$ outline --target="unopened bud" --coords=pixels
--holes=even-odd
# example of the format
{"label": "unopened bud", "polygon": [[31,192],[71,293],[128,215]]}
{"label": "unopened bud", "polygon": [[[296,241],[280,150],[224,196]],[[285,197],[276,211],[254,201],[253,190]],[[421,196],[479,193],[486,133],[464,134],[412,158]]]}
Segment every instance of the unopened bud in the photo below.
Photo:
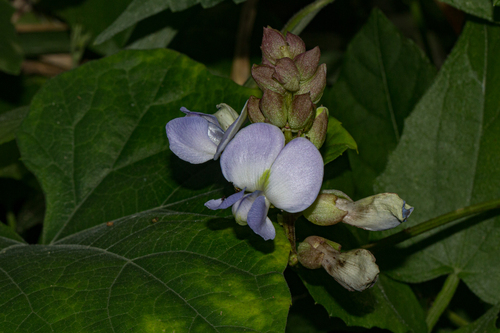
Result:
{"label": "unopened bud", "polygon": [[275,70],[273,67],[265,65],[256,65],[254,64],[251,70],[252,76],[262,91],[268,89],[283,95],[286,91],[284,87],[277,81],[273,77]]}
{"label": "unopened bud", "polygon": [[265,117],[261,111],[260,108],[260,99],[259,99],[254,96],[250,96],[247,106],[248,113],[248,117],[251,123],[265,122]]}
{"label": "unopened bud", "polygon": [[315,114],[314,105],[311,100],[309,93],[298,95],[296,94],[293,98],[291,108],[289,112],[288,119],[289,126],[292,130],[296,130],[308,128],[311,124]]}
{"label": "unopened bud", "polygon": [[289,54],[290,54],[290,58],[293,59],[298,55],[305,52],[306,48],[305,49],[305,44],[301,38],[289,32],[287,32],[286,36],[286,40],[288,44]]}
{"label": "unopened bud", "polygon": [[306,138],[307,137],[319,150],[325,141],[328,128],[328,117],[329,115],[327,107],[320,107],[316,109],[315,118],[311,127],[305,134]]}
{"label": "unopened bud", "polygon": [[281,33],[277,30],[268,27],[264,28],[263,37],[261,48],[263,55],[273,66],[276,62],[276,60],[284,57],[289,56],[288,45],[285,39]]}
{"label": "unopened bud", "polygon": [[231,126],[238,117],[239,116],[237,112],[231,107],[225,103],[221,103],[216,106],[218,110],[214,115],[217,119],[221,128],[225,131]]}
{"label": "unopened bud", "polygon": [[314,203],[303,212],[304,217],[311,222],[317,225],[324,226],[334,225],[342,221],[342,220],[349,212],[342,210],[337,207],[336,203],[339,198],[351,200],[345,193],[335,190],[322,190],[316,199]]}
{"label": "unopened bud", "polygon": [[286,57],[276,61],[275,72],[273,78],[283,85],[284,88],[289,91],[294,92],[299,90],[300,74],[292,59]]}
{"label": "unopened bud", "polygon": [[373,286],[378,279],[379,269],[375,262],[375,257],[368,251],[364,249],[358,249],[342,253],[340,252],[341,246],[338,244],[318,236],[310,236],[300,243],[298,249],[298,258],[300,263],[305,267],[311,269],[316,269],[322,266],[337,282],[350,291],[362,291]]}
{"label": "unopened bud", "polygon": [[285,100],[284,96],[270,90],[264,90],[263,96],[260,102],[260,108],[263,114],[269,121],[272,124],[279,127],[285,127],[287,119],[287,114],[285,104]]}
{"label": "unopened bud", "polygon": [[321,64],[318,68],[314,75],[307,81],[303,83],[301,83],[300,88],[297,94],[302,94],[310,92],[311,96],[311,100],[312,100],[314,104],[317,104],[321,98],[324,90],[326,86],[326,64]]}
{"label": "unopened bud", "polygon": [[320,55],[320,50],[318,46],[308,51],[300,54],[293,59],[303,81],[309,79],[313,76],[317,69],[319,63]]}
{"label": "unopened bud", "polygon": [[349,199],[339,199],[335,202],[337,208],[347,212],[347,215],[343,218],[343,222],[347,223],[360,228],[373,231],[378,231],[393,228],[406,221],[412,212],[414,208],[405,203],[396,193],[383,193],[365,198],[355,202]]}

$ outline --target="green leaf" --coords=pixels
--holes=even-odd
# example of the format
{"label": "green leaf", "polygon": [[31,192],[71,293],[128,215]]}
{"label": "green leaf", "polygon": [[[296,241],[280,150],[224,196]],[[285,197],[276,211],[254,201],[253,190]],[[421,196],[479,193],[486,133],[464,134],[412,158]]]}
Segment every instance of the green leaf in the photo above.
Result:
{"label": "green leaf", "polygon": [[12,247],[0,254],[0,280],[6,287],[1,289],[0,326],[12,331],[29,332],[35,327],[41,331],[166,331],[237,332],[241,331],[282,332],[285,328],[287,315],[291,300],[283,273],[288,261],[290,247],[284,233],[278,231],[275,241],[265,242],[247,227],[238,226],[229,211],[211,211],[203,206],[206,201],[235,191],[222,178],[218,160],[195,166],[183,161],[169,151],[164,127],[169,120],[183,115],[178,108],[185,106],[192,110],[206,112],[216,111],[216,104],[225,102],[239,110],[254,90],[241,87],[229,80],[211,75],[204,66],[174,51],[160,49],[145,51],[126,51],[82,66],[48,81],[34,98],[29,113],[18,133],[18,140],[24,161],[38,178],[46,195],[47,208],[42,241],[51,245]]}
{"label": "green leaf", "polygon": [[340,120],[347,131],[352,135],[358,146],[359,155],[352,151],[348,151],[358,198],[365,197],[373,194],[373,184],[376,176],[384,170],[388,155],[396,146],[403,131],[403,122],[433,80],[435,74],[435,70],[423,53],[414,43],[403,36],[378,9],[375,8],[366,24],[353,39],[347,49],[339,78],[333,89],[324,93],[325,105],[331,108],[331,114]]}
{"label": "green leaf", "polygon": [[334,160],[341,155],[344,151],[348,149],[352,149],[357,150],[357,144],[349,133],[342,127],[342,123],[333,117],[329,117],[328,123],[327,136],[324,144],[321,149],[322,156],[325,164],[326,164]]}
{"label": "green leaf", "polygon": [[0,0],[0,70],[7,72],[7,73],[16,75],[20,73],[21,69],[21,64],[23,60],[23,56],[14,27],[11,22],[11,17],[14,12],[14,8],[6,0]]}
{"label": "green leaf", "polygon": [[[460,208],[500,197],[500,152],[498,143],[500,130],[500,103],[498,74],[500,70],[498,55],[500,51],[500,26],[468,22],[457,44],[442,68],[434,84],[418,104],[410,117],[406,120],[405,132],[399,145],[390,158],[386,171],[380,176],[378,190],[385,192],[396,192],[416,209],[409,221],[394,230],[377,233],[381,237],[440,215]],[[391,265],[391,276],[404,281],[413,282],[427,281],[442,275],[455,272],[477,296],[488,303],[500,302],[500,288],[497,278],[500,274],[500,240],[499,217],[492,213],[468,219],[453,225],[448,225],[400,244],[399,249],[391,251],[391,262],[395,262],[394,254],[402,255],[400,265]]]}
{"label": "green leaf", "polygon": [[454,331],[454,333],[474,333],[478,332],[485,333],[496,333],[500,332],[496,325],[497,320],[500,309],[500,305],[496,305],[490,309],[482,316],[473,323]]}
{"label": "green leaf", "polygon": [[500,6],[500,0],[494,0],[494,6]]}
{"label": "green leaf", "polygon": [[[23,239],[9,227],[0,221],[0,258],[5,248],[12,246],[19,245],[24,245],[25,243]],[[0,267],[2,267],[1,264]]]}
{"label": "green leaf", "polygon": [[[94,43],[96,44],[100,44],[108,40],[118,33],[128,28],[146,18],[159,13],[165,10],[169,9],[173,12],[181,11],[200,3],[204,9],[213,6],[224,0],[185,0],[175,1],[153,0],[133,0],[121,15],[105,30],[97,37]],[[236,3],[240,3],[245,0],[232,0]]]}
{"label": "green leaf", "polygon": [[376,327],[390,330],[395,333],[418,332],[427,333],[424,313],[417,299],[409,286],[391,279],[381,274],[373,288],[360,292],[349,292],[337,283],[323,269],[313,270],[301,268],[299,273],[309,291],[317,303],[323,305],[330,316],[341,318],[348,326],[359,326],[367,328]]}
{"label": "green leaf", "polygon": [[177,30],[170,27],[165,27],[140,39],[139,39],[127,46],[127,49],[145,49],[164,48],[170,43],[177,33]]}
{"label": "green leaf", "polygon": [[[466,0],[442,0],[442,2],[446,3],[465,12],[488,20],[492,21],[494,16],[492,0],[476,0],[472,1]],[[498,3],[498,0],[495,1]]]}
{"label": "green leaf", "polygon": [[119,332],[130,331],[153,332],[193,332],[284,332],[290,302],[289,292],[282,273],[287,263],[289,248],[284,233],[279,233],[274,242],[264,242],[247,227],[237,226],[234,220],[215,220],[208,216],[193,214],[180,214],[163,208],[120,219],[111,226],[102,224],[48,246],[33,246],[14,244],[0,252],[0,278],[1,284],[0,327],[7,332],[71,332],[82,331]]}
{"label": "green leaf", "polygon": [[15,134],[19,126],[27,114],[29,110],[29,106],[25,106],[23,107],[17,108],[7,112],[0,114],[0,144],[13,140],[15,138]]}

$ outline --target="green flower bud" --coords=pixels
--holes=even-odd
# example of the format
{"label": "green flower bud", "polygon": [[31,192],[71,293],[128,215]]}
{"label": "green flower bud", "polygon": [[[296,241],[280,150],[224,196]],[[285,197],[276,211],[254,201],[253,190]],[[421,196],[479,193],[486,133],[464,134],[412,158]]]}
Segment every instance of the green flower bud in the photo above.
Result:
{"label": "green flower bud", "polygon": [[288,121],[289,125],[292,130],[299,130],[308,128],[312,122],[315,112],[314,107],[315,107],[310,98],[310,93],[305,93],[307,94],[294,95],[288,117]]}
{"label": "green flower bud", "polygon": [[273,77],[275,70],[273,67],[265,65],[256,65],[254,64],[251,70],[252,76],[262,91],[268,89],[283,95],[286,91],[284,87],[277,81]]}
{"label": "green flower bud", "polygon": [[322,266],[337,282],[350,291],[362,291],[373,286],[378,279],[379,269],[375,262],[375,257],[368,251],[364,249],[358,249],[342,253],[340,252],[341,246],[338,244],[318,236],[310,236],[298,245],[298,261],[305,267],[311,269],[316,269]]}
{"label": "green flower bud", "polygon": [[260,108],[260,99],[259,99],[254,96],[250,96],[247,106],[248,116],[249,119],[251,123],[265,122],[265,117],[261,111]]}
{"label": "green flower bud", "polygon": [[321,64],[318,68],[315,74],[308,80],[300,84],[300,89],[295,94],[302,94],[310,92],[311,96],[311,100],[312,100],[314,104],[317,104],[321,98],[324,90],[326,86],[326,64]]}
{"label": "green flower bud", "polygon": [[289,56],[288,44],[282,34],[277,30],[268,27],[264,29],[263,34],[263,38],[261,48],[263,54],[263,58],[267,59],[267,61],[274,65],[277,59]]}
{"label": "green flower bud", "polygon": [[289,56],[292,60],[293,59],[298,55],[305,52],[306,50],[305,44],[301,38],[289,32],[288,31],[286,35],[286,39],[288,46],[289,52]]}
{"label": "green flower bud", "polygon": [[270,90],[264,90],[263,96],[260,102],[260,109],[265,117],[272,124],[281,128],[285,126],[287,121],[287,114],[285,104],[285,100],[284,96]]}
{"label": "green flower bud", "polygon": [[342,221],[342,220],[349,212],[339,209],[336,205],[336,203],[339,198],[344,198],[348,200],[351,200],[346,194],[340,191],[334,190],[322,190],[318,196],[313,204],[303,212],[304,217],[311,222],[317,225],[323,226],[327,226],[336,224]]}
{"label": "green flower bud", "polygon": [[231,107],[225,103],[221,103],[216,106],[219,111],[217,111],[214,115],[217,119],[221,128],[225,131],[231,126],[238,117],[239,116],[237,112]]}
{"label": "green flower bud", "polygon": [[311,127],[305,134],[305,138],[306,137],[319,149],[323,144],[326,138],[328,127],[328,119],[329,113],[327,107],[320,107],[316,109],[315,118]]}

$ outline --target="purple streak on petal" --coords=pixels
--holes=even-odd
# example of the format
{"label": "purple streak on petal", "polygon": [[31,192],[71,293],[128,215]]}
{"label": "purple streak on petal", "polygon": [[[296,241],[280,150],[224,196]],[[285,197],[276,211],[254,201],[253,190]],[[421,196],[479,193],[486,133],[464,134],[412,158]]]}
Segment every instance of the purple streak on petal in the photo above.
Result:
{"label": "purple streak on petal", "polygon": [[221,209],[225,209],[231,206],[238,201],[244,196],[244,189],[243,191],[237,192],[226,198],[216,199],[209,200],[209,201],[205,203],[205,206],[210,209],[213,210]]}
{"label": "purple streak on petal", "polygon": [[268,200],[276,207],[292,213],[303,211],[314,202],[320,190],[323,178],[324,166],[322,157],[317,148],[308,140],[304,138],[296,138],[286,145],[280,153],[271,168],[269,180],[264,191]]}
{"label": "purple streak on petal", "polygon": [[248,213],[247,223],[254,232],[259,235],[265,240],[274,239],[276,234],[275,228],[269,218],[267,218],[267,214],[269,206],[266,203],[266,197],[262,196],[257,197],[253,204]]}
{"label": "purple streak on petal", "polygon": [[405,207],[406,203],[407,202],[403,201],[403,205],[402,210],[403,221],[401,222],[406,222],[407,219],[413,211],[414,209],[414,207],[409,208],[411,209],[406,209]]}
{"label": "purple streak on petal", "polygon": [[264,123],[256,123],[248,126],[239,131],[234,138],[229,142],[221,157],[221,168],[225,178],[239,188],[246,188],[250,192],[263,189],[262,176],[271,166],[283,147],[284,143],[284,137],[281,131],[278,127]]}
{"label": "purple streak on petal", "polygon": [[227,145],[233,138],[247,119],[247,108],[248,100],[247,100],[238,118],[230,126],[224,134],[217,148],[216,155],[215,153],[214,160],[217,160],[220,156]]}
{"label": "purple streak on petal", "polygon": [[200,117],[185,117],[174,119],[167,123],[166,128],[166,132],[169,140],[170,150],[180,158],[193,164],[197,164],[205,162],[213,158],[217,148],[217,146],[208,135],[209,129],[209,123],[204,119]]}

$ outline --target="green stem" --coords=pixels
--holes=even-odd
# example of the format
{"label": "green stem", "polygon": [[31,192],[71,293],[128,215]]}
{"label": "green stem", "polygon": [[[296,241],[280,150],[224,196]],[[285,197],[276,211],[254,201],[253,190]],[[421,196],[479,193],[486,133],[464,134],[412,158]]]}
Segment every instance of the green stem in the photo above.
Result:
{"label": "green stem", "polygon": [[458,327],[461,327],[466,326],[470,324],[470,322],[464,318],[460,316],[456,313],[448,309],[447,312],[447,316],[450,321]]}
{"label": "green stem", "polygon": [[426,322],[428,328],[428,332],[431,332],[434,326],[442,314],[448,306],[458,286],[460,279],[456,274],[450,274],[447,278],[441,290],[438,294],[427,315]]}
{"label": "green stem", "polygon": [[281,31],[284,35],[286,32],[290,32],[296,35],[299,35],[322,8],[328,4],[333,2],[335,0],[317,0],[305,7],[294,15],[284,26]]}
{"label": "green stem", "polygon": [[377,249],[397,244],[408,239],[416,236],[459,219],[485,212],[491,210],[500,208],[500,199],[493,200],[470,206],[462,208],[452,212],[447,213],[412,227],[403,230],[397,233],[382,239],[377,242],[362,246],[362,248],[368,249],[377,248]]}
{"label": "green stem", "polygon": [[297,252],[296,245],[295,222],[302,213],[293,213],[283,212],[280,223],[282,223],[286,235],[290,243],[291,247],[291,252],[289,258],[289,266],[295,266],[298,262]]}

